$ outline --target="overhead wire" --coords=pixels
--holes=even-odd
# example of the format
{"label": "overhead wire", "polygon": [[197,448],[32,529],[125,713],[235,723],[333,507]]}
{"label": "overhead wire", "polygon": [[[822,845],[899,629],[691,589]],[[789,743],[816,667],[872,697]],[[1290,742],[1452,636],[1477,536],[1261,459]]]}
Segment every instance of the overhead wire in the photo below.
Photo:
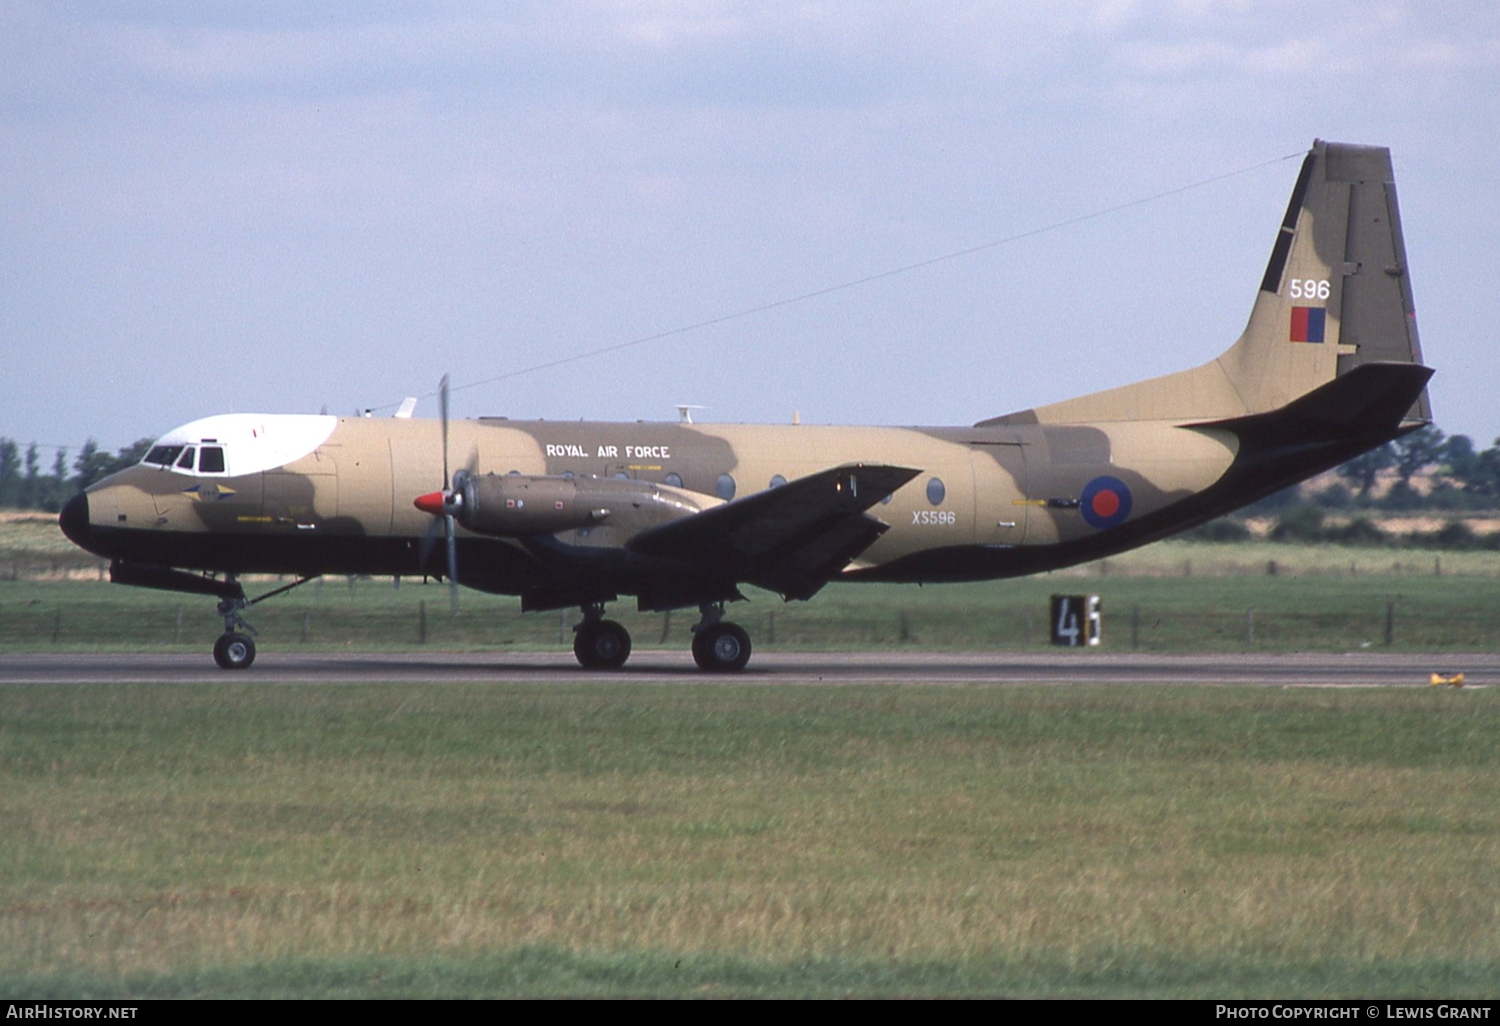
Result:
{"label": "overhead wire", "polygon": [[[1054,222],[994,240],[813,290],[691,323],[686,325],[538,363],[475,381],[449,386],[449,393],[476,388],[648,344],[847,290],[1025,240],[1162,200],[1305,156],[1305,151],[1298,151],[1234,170],[1218,174],[1184,185]],[[393,409],[401,405],[399,401],[368,408],[367,412]],[[429,398],[440,394],[435,390],[424,394],[419,398]]]}

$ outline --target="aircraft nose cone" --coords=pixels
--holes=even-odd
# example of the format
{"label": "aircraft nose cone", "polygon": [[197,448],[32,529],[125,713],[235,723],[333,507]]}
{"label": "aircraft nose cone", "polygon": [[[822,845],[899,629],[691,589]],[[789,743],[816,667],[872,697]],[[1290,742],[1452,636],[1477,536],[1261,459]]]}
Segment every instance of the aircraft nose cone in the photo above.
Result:
{"label": "aircraft nose cone", "polygon": [[414,506],[422,511],[436,516],[444,514],[444,497],[442,492],[433,492],[418,497],[413,501]]}
{"label": "aircraft nose cone", "polygon": [[90,529],[88,496],[81,492],[65,502],[59,515],[59,525],[64,534],[74,543],[86,548]]}

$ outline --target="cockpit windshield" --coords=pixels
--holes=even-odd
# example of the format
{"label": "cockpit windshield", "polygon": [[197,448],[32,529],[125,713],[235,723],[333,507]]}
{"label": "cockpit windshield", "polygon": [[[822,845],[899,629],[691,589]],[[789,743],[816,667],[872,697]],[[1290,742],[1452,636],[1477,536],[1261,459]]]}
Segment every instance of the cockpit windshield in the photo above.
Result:
{"label": "cockpit windshield", "polygon": [[156,445],[151,448],[142,460],[143,463],[167,467],[173,466],[185,447],[181,445]]}
{"label": "cockpit windshield", "polygon": [[196,474],[227,474],[227,464],[224,445],[159,444],[152,447],[142,459],[142,463],[176,471],[180,473]]}

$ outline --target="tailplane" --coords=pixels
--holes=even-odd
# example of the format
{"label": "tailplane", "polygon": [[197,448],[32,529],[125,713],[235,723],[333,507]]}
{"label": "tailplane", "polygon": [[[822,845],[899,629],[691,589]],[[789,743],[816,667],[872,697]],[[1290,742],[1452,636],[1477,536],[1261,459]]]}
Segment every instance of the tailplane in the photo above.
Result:
{"label": "tailplane", "polygon": [[[1252,416],[1282,408],[1366,364],[1421,364],[1421,354],[1389,149],[1317,141],[1304,159],[1245,331],[1232,347],[1212,362],[1189,370],[985,421],[980,425],[1137,420],[1208,421]],[[1414,424],[1431,420],[1430,403],[1424,386],[1401,420]]]}

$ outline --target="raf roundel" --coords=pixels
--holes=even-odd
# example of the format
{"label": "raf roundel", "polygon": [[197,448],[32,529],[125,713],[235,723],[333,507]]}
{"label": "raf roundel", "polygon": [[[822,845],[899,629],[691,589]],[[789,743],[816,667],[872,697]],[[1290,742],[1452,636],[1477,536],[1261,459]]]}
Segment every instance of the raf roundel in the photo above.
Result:
{"label": "raf roundel", "polygon": [[1097,529],[1111,528],[1123,522],[1129,515],[1132,505],[1132,496],[1127,486],[1117,478],[1110,476],[1100,476],[1090,481],[1084,488],[1080,497],[1080,510],[1086,523]]}

